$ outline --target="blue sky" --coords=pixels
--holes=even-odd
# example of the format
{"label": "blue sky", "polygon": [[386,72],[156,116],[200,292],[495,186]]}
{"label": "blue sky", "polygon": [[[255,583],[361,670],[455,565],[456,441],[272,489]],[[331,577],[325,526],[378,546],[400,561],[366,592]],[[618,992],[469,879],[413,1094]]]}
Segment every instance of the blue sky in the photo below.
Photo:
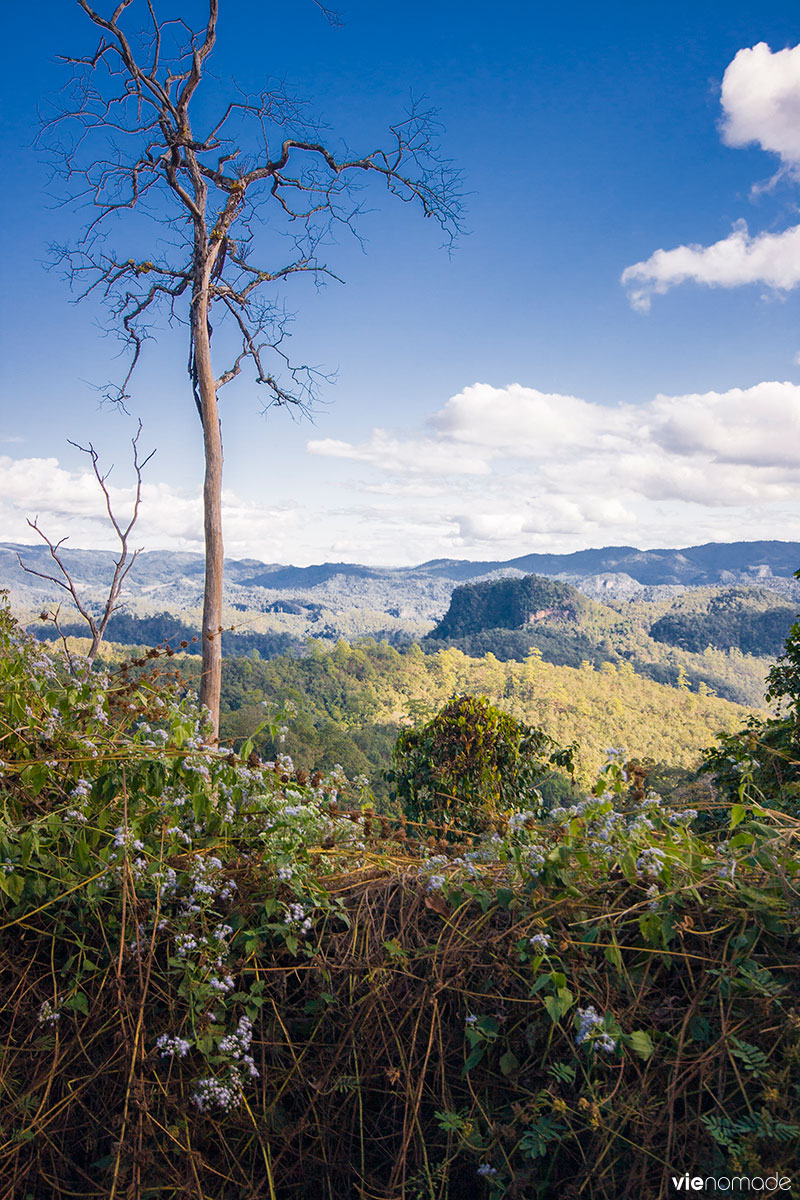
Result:
{"label": "blue sky", "polygon": [[[790,3],[688,5],[467,3],[347,4],[341,29],[330,28],[309,0],[258,14],[261,7],[227,0],[212,67],[222,84],[233,75],[247,89],[279,75],[354,149],[374,145],[414,94],[440,110],[445,152],[464,173],[466,234],[448,256],[432,223],[376,191],[360,227],[365,247],[344,236],[326,257],[345,282],[317,290],[302,278],[286,290],[295,356],[337,373],[311,423],[274,409],[264,417],[254,388],[238,384],[222,393],[226,467],[226,534],[229,554],[298,563],[334,559],[403,564],[435,557],[491,558],[604,544],[675,545],[754,538],[800,539],[800,336],[798,207],[800,166],[800,48],[800,20]],[[33,540],[24,519],[37,513],[45,529],[75,545],[111,545],[96,491],[69,439],[98,446],[123,509],[131,483],[125,447],[133,422],[99,407],[95,386],[118,374],[117,343],[103,334],[99,309],[71,305],[66,283],[44,267],[49,243],[75,240],[83,217],[46,193],[46,166],[32,148],[39,101],[65,81],[57,55],[93,49],[95,34],[72,0],[46,0],[5,65],[2,209],[6,232],[0,452],[0,539]],[[200,548],[200,433],[185,374],[185,334],[163,331],[138,368],[131,407],[156,455],[149,467],[138,541],[147,547]],[[161,11],[192,17],[201,4],[162,0]]]}

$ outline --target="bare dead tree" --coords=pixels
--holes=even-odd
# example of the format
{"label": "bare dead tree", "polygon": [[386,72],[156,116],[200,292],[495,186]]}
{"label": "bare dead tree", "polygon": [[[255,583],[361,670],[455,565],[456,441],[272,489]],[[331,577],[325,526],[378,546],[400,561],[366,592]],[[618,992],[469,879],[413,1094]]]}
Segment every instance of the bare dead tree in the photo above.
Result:
{"label": "bare dead tree", "polygon": [[[103,494],[108,516],[120,543],[120,551],[114,565],[114,569],[107,596],[98,616],[93,612],[89,603],[83,599],[60,552],[67,538],[54,543],[38,524],[38,516],[27,524],[45,541],[59,574],[40,572],[25,564],[18,551],[17,557],[21,567],[27,573],[55,584],[68,594],[80,615],[88,626],[92,640],[87,657],[91,662],[95,659],[111,616],[119,604],[119,599],[124,582],[141,550],[130,551],[129,539],[138,518],[141,501],[142,471],[153,456],[154,450],[140,462],[138,444],[143,424],[139,421],[136,435],[132,439],[133,463],[136,480],[132,512],[126,526],[120,522],[113,511],[110,493],[107,483],[111,468],[103,474],[99,465],[99,456],[91,442],[86,448],[74,442],[68,443],[90,457],[94,474]],[[66,640],[59,626],[59,609],[55,613],[43,615],[52,621],[61,636],[69,659]]]}
{"label": "bare dead tree", "polygon": [[[133,371],[160,312],[170,321],[185,321],[189,330],[189,376],[203,432],[205,569],[201,697],[218,729],[220,689],[223,558],[221,498],[223,455],[217,394],[246,368],[272,405],[311,406],[320,377],[311,367],[292,362],[285,348],[286,316],[281,304],[264,295],[296,274],[310,273],[319,281],[335,276],[320,257],[320,247],[338,223],[354,231],[360,210],[357,180],[376,179],[403,202],[415,203],[452,238],[460,225],[459,176],[437,151],[435,114],[415,108],[389,130],[387,145],[360,156],[336,153],[282,84],[272,83],[257,95],[246,95],[232,85],[226,96],[207,68],[217,40],[219,0],[203,0],[208,19],[197,31],[180,18],[159,18],[155,0],[117,0],[107,17],[86,0],[76,2],[100,33],[99,45],[90,56],[63,58],[74,72],[65,98],[43,125],[43,136],[71,187],[70,195],[96,210],[77,246],[56,252],[80,298],[101,295],[131,353],[123,383],[105,390],[107,398],[125,407]],[[159,236],[148,239],[148,255],[113,252],[105,240],[110,220],[135,213],[154,221]],[[211,313],[228,323],[239,345],[221,369],[213,365]],[[255,233],[271,242],[272,263],[252,260]],[[129,246],[141,237],[141,224],[128,220]]]}

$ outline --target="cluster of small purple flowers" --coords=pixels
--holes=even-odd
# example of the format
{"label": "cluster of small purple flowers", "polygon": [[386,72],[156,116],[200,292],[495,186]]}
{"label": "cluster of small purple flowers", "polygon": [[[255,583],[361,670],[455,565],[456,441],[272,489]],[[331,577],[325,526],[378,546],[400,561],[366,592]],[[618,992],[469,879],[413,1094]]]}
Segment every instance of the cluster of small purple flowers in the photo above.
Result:
{"label": "cluster of small purple flowers", "polygon": [[49,1025],[57,1023],[61,1018],[61,1013],[55,1008],[50,1000],[45,1000],[40,1007],[38,1015],[38,1023],[44,1025]]}
{"label": "cluster of small purple flowers", "polygon": [[523,829],[535,824],[539,818],[537,813],[532,810],[519,810],[512,813],[508,821],[508,827],[511,832]]}
{"label": "cluster of small purple flowers", "polygon": [[114,839],[113,844],[115,848],[125,851],[129,850],[140,851],[144,850],[144,843],[138,838],[134,837],[132,831],[122,826],[118,826],[114,832]]}
{"label": "cluster of small purple flowers", "polygon": [[533,948],[542,953],[546,953],[549,947],[551,939],[550,935],[544,932],[540,932],[529,938],[529,943]]}
{"label": "cluster of small purple flowers", "polygon": [[231,1082],[226,1083],[214,1077],[197,1079],[192,1096],[193,1103],[203,1112],[211,1108],[219,1108],[225,1111],[229,1111],[240,1104],[242,1096],[241,1089]]}
{"label": "cluster of small purple flowers", "polygon": [[636,867],[637,873],[641,876],[645,876],[654,877],[658,876],[663,869],[666,861],[666,856],[664,851],[657,847],[651,846],[642,851],[636,862]]}
{"label": "cluster of small purple flowers", "polygon": [[245,1014],[240,1019],[235,1032],[227,1035],[219,1042],[219,1052],[230,1056],[233,1061],[230,1068],[232,1074],[242,1085],[246,1077],[254,1079],[259,1077],[259,1072],[250,1053],[253,1031],[253,1021]]}
{"label": "cluster of small purple flowers", "polygon": [[220,978],[212,975],[207,980],[209,986],[215,991],[224,994],[232,990],[235,986],[235,980],[230,974]]}
{"label": "cluster of small purple flowers", "polygon": [[292,903],[287,906],[286,915],[287,922],[298,926],[301,935],[307,934],[311,929],[313,924],[312,919],[308,914],[306,908],[301,903]]}
{"label": "cluster of small purple flowers", "polygon": [[195,1086],[192,1098],[198,1109],[205,1110],[214,1107],[229,1111],[241,1104],[244,1087],[248,1079],[258,1078],[259,1074],[250,1051],[252,1039],[252,1021],[244,1015],[239,1021],[236,1031],[225,1036],[219,1043],[219,1051],[230,1058],[227,1077],[223,1079],[212,1077],[199,1079]]}
{"label": "cluster of small purple flowers", "polygon": [[176,1035],[170,1035],[166,1033],[159,1036],[156,1041],[156,1046],[161,1057],[176,1057],[185,1058],[192,1046],[192,1042]]}
{"label": "cluster of small purple flowers", "polygon": [[616,1049],[617,1043],[608,1033],[602,1032],[605,1018],[598,1013],[593,1005],[586,1008],[577,1010],[579,1025],[575,1040],[577,1046],[588,1042],[602,1050],[609,1053]]}
{"label": "cluster of small purple flowers", "polygon": [[187,912],[199,912],[217,899],[224,901],[230,900],[237,889],[235,881],[231,879],[219,879],[218,875],[222,868],[222,862],[215,856],[204,857],[196,854],[189,872],[192,883],[191,894],[186,905]]}

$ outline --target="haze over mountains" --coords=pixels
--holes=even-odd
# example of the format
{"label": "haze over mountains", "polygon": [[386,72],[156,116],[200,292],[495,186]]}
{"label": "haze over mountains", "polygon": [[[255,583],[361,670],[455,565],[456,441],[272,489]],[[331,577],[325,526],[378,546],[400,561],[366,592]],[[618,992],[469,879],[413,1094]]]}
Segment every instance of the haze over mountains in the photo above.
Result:
{"label": "haze over mountains", "polygon": [[[621,598],[655,587],[691,587],[717,584],[756,583],[786,594],[795,594],[794,572],[800,567],[800,542],[761,541],[757,542],[714,543],[677,549],[640,550],[629,546],[589,549],[566,554],[530,554],[504,561],[436,559],[411,567],[387,568],[332,562],[303,567],[246,559],[226,561],[228,598],[232,603],[248,594],[307,591],[336,585],[356,596],[385,594],[389,612],[395,588],[415,586],[438,602],[440,616],[453,584],[498,574],[534,574],[563,579],[592,595],[602,592]],[[151,600],[159,607],[198,602],[202,585],[204,560],[201,554],[170,551],[146,551],[140,554],[126,582],[126,600]],[[61,594],[58,588],[25,572],[18,562],[18,552],[26,564],[39,572],[52,573],[53,564],[47,546],[0,543],[0,587],[7,588],[21,602],[35,603]],[[64,548],[61,553],[77,585],[91,590],[102,589],[115,561],[113,552]]]}

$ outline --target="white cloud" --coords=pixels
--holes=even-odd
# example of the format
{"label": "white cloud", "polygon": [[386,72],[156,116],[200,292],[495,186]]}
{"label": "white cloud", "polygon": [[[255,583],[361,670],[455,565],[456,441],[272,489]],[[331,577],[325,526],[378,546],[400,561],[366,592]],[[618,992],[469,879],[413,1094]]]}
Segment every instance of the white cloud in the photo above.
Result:
{"label": "white cloud", "polygon": [[[104,500],[93,473],[67,470],[54,458],[14,459],[0,455],[0,536],[3,540],[29,543],[38,540],[26,522],[38,516],[40,527],[53,542],[67,537],[71,548],[117,549],[118,542],[107,517]],[[204,545],[201,493],[184,494],[166,482],[144,481],[139,519],[131,537],[132,547],[201,551]],[[232,555],[253,553],[268,559],[291,553],[292,543],[303,518],[295,506],[273,507],[247,503],[228,490],[222,494],[227,553]],[[126,521],[133,503],[133,487],[108,485],[115,514]]]}
{"label": "white cloud", "polygon": [[419,475],[480,475],[488,473],[489,468],[483,456],[475,453],[465,455],[459,448],[423,437],[412,441],[403,440],[383,429],[375,428],[367,442],[357,445],[333,439],[310,440],[306,447],[311,454],[325,457],[347,459],[367,463],[392,474],[397,471]]}
{"label": "white cloud", "polygon": [[653,294],[664,294],[672,287],[690,280],[710,286],[730,288],[748,284],[761,283],[779,292],[788,292],[800,283],[800,225],[776,234],[763,233],[751,237],[744,221],[739,221],[728,237],[709,246],[683,245],[671,250],[659,249],[648,258],[625,269],[620,280],[627,289],[632,306],[641,311],[648,311]]}
{"label": "white cloud", "polygon": [[[480,383],[467,387],[428,419],[426,438],[417,431],[385,433],[345,447],[348,459],[364,464],[363,478],[346,482],[349,494],[382,493],[382,506],[359,506],[358,521],[367,529],[391,530],[384,545],[397,547],[392,561],[419,561],[442,553],[509,556],[533,550],[619,542],[647,545],[776,536],[800,538],[800,385],[766,381],[750,388],[675,396],[660,395],[643,404],[610,406],[513,384],[503,389]],[[430,496],[420,486],[420,462],[414,458],[423,442],[432,485],[437,462],[452,462],[454,455],[482,455],[483,474],[454,476],[437,484],[443,491],[433,510]],[[392,456],[373,453],[377,443],[395,448]],[[411,549],[399,555],[402,543]]]}
{"label": "white cloud", "polygon": [[[620,279],[634,308],[647,312],[653,297],[689,280],[712,287],[729,288],[758,283],[783,294],[800,285],[800,225],[775,233],[764,232],[751,236],[744,221],[738,221],[729,236],[707,246],[692,243],[655,251],[650,257],[625,268]],[[768,185],[755,185],[755,193],[765,191],[783,174],[800,178],[800,45],[774,52],[764,42],[739,51],[725,71],[721,91],[722,118],[721,131],[724,142],[734,148],[755,144],[779,157],[782,169]]]}
{"label": "white cloud", "polygon": [[795,172],[800,166],[800,45],[774,52],[762,41],[753,47],[740,50],[726,69],[722,83],[721,100],[724,116],[722,127],[723,140],[730,146],[741,147],[756,143],[766,151],[777,154],[785,166]]}
{"label": "white cloud", "polygon": [[[503,389],[478,382],[453,396],[416,429],[375,431],[360,443],[314,441],[306,475],[298,477],[294,505],[278,506],[225,489],[223,506],[226,550],[230,556],[299,563],[343,559],[392,564],[442,557],[508,558],[531,551],[574,550],[590,545],[627,544],[650,546],[775,537],[800,539],[800,384],[764,381],[751,387],[674,396],[659,395],[640,404],[602,405],[579,397],[511,384]],[[0,458],[0,539],[27,542],[35,540],[24,519],[37,513],[51,538],[69,537],[70,547],[115,548],[96,480],[84,469],[70,470],[54,458]],[[145,480],[141,517],[133,542],[147,548],[202,550],[201,495],[152,478]],[[120,514],[129,511],[133,491],[122,475],[111,496]]]}
{"label": "white cloud", "polygon": [[655,443],[670,452],[683,455],[707,455],[715,462],[751,467],[800,468],[800,389],[792,382],[763,382],[746,389],[735,388],[723,393],[713,392],[675,397],[658,396],[648,409],[652,418],[651,435]]}
{"label": "white cloud", "polygon": [[466,388],[448,401],[443,410],[432,417],[430,423],[438,434],[459,443],[482,448],[488,453],[502,452],[506,455],[524,457],[547,457],[580,447],[619,448],[625,422],[624,409],[604,409],[574,396],[543,392],[514,383],[502,389],[479,383]]}

